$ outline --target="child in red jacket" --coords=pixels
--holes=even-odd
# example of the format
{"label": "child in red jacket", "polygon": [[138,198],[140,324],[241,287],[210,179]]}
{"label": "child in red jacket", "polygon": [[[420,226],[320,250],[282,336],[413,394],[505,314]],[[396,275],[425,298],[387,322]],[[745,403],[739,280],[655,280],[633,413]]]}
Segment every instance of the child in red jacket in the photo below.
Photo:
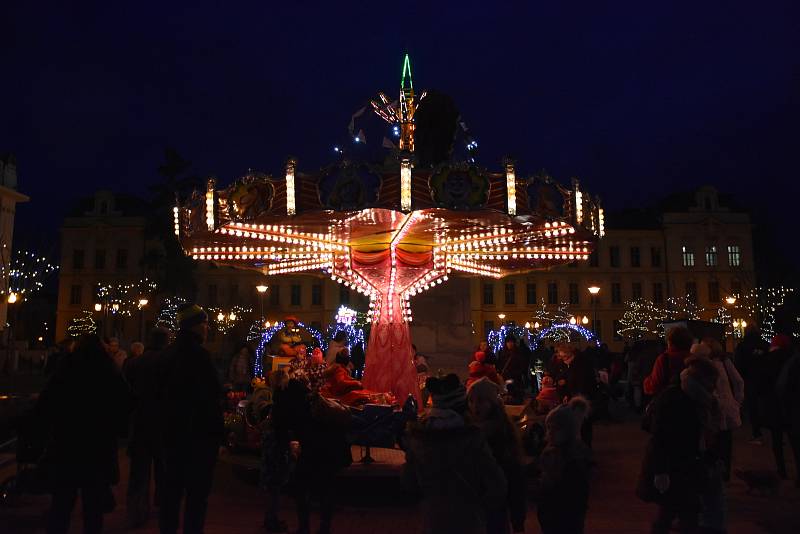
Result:
{"label": "child in red jacket", "polygon": [[502,389],[504,389],[504,382],[502,376],[497,372],[493,355],[490,353],[479,351],[474,354],[474,359],[469,365],[469,377],[466,383],[468,389],[471,384],[484,377],[486,377],[490,380],[498,385]]}

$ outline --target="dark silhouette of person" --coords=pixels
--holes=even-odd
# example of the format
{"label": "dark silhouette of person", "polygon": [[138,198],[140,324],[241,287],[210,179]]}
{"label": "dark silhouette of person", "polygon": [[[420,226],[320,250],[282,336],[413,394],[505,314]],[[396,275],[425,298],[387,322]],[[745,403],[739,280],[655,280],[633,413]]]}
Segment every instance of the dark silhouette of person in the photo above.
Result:
{"label": "dark silhouette of person", "polygon": [[50,440],[42,463],[52,467],[52,500],[46,527],[48,533],[66,533],[69,529],[72,510],[80,492],[83,511],[83,531],[88,534],[101,532],[103,524],[103,513],[114,505],[110,486],[119,482],[119,472],[117,440],[125,431],[130,404],[128,389],[114,362],[108,357],[102,342],[97,335],[85,335],[78,340],[75,351],[66,355],[41,393],[35,408],[35,415],[46,427]]}
{"label": "dark silhouette of person", "polygon": [[208,317],[205,311],[195,304],[184,304],[178,311],[179,331],[174,342],[164,350],[159,368],[162,382],[159,389],[162,414],[161,438],[163,442],[164,481],[159,513],[159,523],[162,534],[176,533],[178,529],[180,508],[185,495],[183,533],[202,533],[206,515],[208,496],[212,487],[214,470],[219,449],[224,437],[224,424],[222,412],[222,390],[218,374],[209,353],[202,345],[208,334]]}

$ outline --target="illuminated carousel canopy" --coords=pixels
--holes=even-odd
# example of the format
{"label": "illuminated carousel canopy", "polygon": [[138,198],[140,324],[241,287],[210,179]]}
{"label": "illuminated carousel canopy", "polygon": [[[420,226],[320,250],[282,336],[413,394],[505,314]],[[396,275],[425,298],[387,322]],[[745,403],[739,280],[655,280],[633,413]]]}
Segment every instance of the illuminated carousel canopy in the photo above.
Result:
{"label": "illuminated carousel canopy", "polygon": [[196,259],[262,271],[266,276],[292,272],[324,271],[334,280],[369,296],[372,322],[364,386],[383,391],[391,390],[397,395],[418,394],[410,358],[410,297],[446,280],[452,270],[497,278],[507,275],[587,259],[597,239],[604,234],[604,215],[598,201],[582,190],[576,178],[567,188],[545,175],[517,178],[514,163],[508,160],[500,171],[489,171],[470,162],[442,164],[429,170],[415,170],[413,148],[415,100],[410,80],[410,66],[406,59],[399,103],[392,103],[381,93],[383,106],[372,104],[377,114],[400,131],[400,149],[394,170],[345,159],[311,174],[300,173],[294,159],[287,160],[284,176],[276,177],[251,172],[220,191],[210,178],[205,192],[196,192],[174,211],[174,230],[186,253]]}

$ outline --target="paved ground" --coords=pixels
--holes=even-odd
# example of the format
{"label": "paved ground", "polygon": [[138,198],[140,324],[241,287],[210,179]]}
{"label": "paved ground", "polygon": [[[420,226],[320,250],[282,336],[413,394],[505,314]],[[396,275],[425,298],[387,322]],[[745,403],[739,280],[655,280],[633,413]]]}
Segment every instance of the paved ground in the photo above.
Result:
{"label": "paved ground", "polygon": [[[640,431],[636,420],[630,419],[623,423],[599,423],[595,432],[595,449],[597,465],[592,482],[592,491],[586,529],[588,533],[646,533],[653,513],[652,507],[638,501],[632,494],[646,436]],[[398,455],[376,455],[383,462],[370,466],[354,464],[340,485],[340,509],[335,519],[334,532],[343,533],[386,534],[416,532],[420,526],[416,504],[401,494],[395,476],[396,469],[388,465],[397,462]],[[262,531],[259,527],[263,515],[262,496],[252,481],[253,474],[227,460],[218,465],[207,525],[206,533],[254,534]],[[785,482],[776,497],[746,496],[744,484],[735,479],[729,486],[730,533],[800,533],[800,490]],[[16,508],[0,509],[0,532],[23,533],[42,532],[42,522],[49,498],[25,496]],[[736,436],[734,464],[742,468],[772,468],[769,446],[759,446],[747,444],[743,432]],[[119,506],[106,520],[107,532],[125,532],[124,482],[114,489]],[[526,533],[539,532],[532,503]],[[284,503],[284,518],[295,525],[291,503],[287,498]],[[154,517],[145,529],[135,531],[143,534],[157,532]],[[72,532],[79,532],[79,515],[76,511]],[[123,456],[123,473],[127,469]]]}

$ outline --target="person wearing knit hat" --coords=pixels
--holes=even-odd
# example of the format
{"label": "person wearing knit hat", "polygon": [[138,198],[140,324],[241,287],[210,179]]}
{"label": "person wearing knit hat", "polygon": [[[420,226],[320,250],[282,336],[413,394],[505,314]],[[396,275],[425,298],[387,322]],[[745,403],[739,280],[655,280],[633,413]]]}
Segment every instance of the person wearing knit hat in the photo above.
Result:
{"label": "person wearing knit hat", "polygon": [[474,352],[473,361],[468,365],[469,376],[465,385],[469,388],[471,384],[479,380],[484,377],[487,377],[505,391],[505,386],[502,378],[497,371],[494,362],[495,359],[493,353],[481,351]]}
{"label": "person wearing knit hat", "polygon": [[712,351],[710,346],[706,343],[695,343],[691,346],[690,351],[691,356],[699,357],[710,358]]}
{"label": "person wearing knit hat", "polygon": [[164,457],[164,481],[159,510],[159,524],[162,532],[174,532],[178,530],[182,499],[186,500],[183,515],[183,532],[202,532],[207,508],[207,500],[213,484],[213,476],[217,455],[225,435],[222,409],[223,393],[218,374],[210,353],[203,347],[208,331],[208,314],[197,304],[185,304],[178,309],[177,317],[180,328],[173,343],[166,348],[161,359],[161,394],[163,409],[161,437]]}
{"label": "person wearing knit hat", "polygon": [[487,509],[487,532],[508,532],[509,518],[514,532],[524,532],[525,517],[527,512],[524,470],[522,466],[522,452],[521,441],[516,427],[506,413],[503,401],[500,396],[502,392],[498,385],[487,377],[483,377],[471,384],[467,393],[470,420],[481,429],[485,437],[495,459],[502,469],[507,481],[507,500],[495,509]]}
{"label": "person wearing knit hat", "polygon": [[487,511],[502,509],[505,500],[507,484],[503,471],[494,457],[480,428],[464,419],[465,390],[456,374],[443,377],[429,377],[426,384],[431,393],[433,404],[418,421],[409,423],[403,441],[406,458],[404,480],[411,485],[418,487],[421,495],[422,532],[426,534],[453,532],[464,534],[483,534],[487,532]]}
{"label": "person wearing knit hat", "polygon": [[552,410],[546,417],[546,446],[539,459],[539,465],[541,472],[537,495],[537,515],[543,533],[583,533],[588,500],[589,488],[590,450],[580,438],[581,425],[588,414],[589,402],[581,396],[575,396],[566,404],[561,405]]}

